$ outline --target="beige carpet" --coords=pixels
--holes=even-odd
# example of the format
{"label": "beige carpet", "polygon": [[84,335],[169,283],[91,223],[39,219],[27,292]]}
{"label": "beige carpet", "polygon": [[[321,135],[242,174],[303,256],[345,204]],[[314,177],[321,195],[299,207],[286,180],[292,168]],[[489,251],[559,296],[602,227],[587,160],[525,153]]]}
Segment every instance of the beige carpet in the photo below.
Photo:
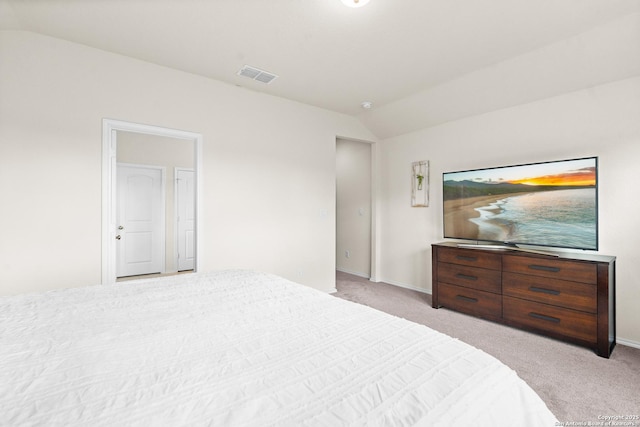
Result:
{"label": "beige carpet", "polygon": [[[430,295],[382,283],[374,283],[360,277],[338,272],[336,278],[337,292],[334,296],[369,306],[396,316],[416,322],[459,339],[494,356],[513,369],[537,392],[560,421],[577,425],[598,425],[607,416],[640,415],[640,349],[617,345],[609,359],[599,357],[591,350],[458,313],[444,308],[432,309]],[[633,424],[616,424],[640,426],[640,419]]]}

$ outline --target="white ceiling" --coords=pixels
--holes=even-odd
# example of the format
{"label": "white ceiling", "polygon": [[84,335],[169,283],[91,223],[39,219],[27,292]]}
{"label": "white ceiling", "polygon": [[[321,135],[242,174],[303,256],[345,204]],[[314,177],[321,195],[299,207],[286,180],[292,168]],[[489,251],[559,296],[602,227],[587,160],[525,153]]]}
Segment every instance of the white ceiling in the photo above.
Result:
{"label": "white ceiling", "polygon": [[[373,0],[363,8],[347,8],[338,0],[0,0],[0,29],[23,29],[79,43],[342,113],[362,116],[361,101],[371,101],[374,105],[372,112],[453,80],[585,32],[629,14],[640,12],[640,0]],[[266,70],[279,76],[272,84],[266,85],[235,74],[246,64]]]}

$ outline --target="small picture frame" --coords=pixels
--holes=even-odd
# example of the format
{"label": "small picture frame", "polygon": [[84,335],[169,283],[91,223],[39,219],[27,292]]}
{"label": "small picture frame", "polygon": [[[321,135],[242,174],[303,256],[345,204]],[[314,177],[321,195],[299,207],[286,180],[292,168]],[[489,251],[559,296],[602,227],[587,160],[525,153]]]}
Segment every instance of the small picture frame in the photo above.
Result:
{"label": "small picture frame", "polygon": [[411,207],[428,207],[429,199],[428,200],[429,177],[429,162],[425,160],[426,161],[418,161],[412,163],[411,194]]}

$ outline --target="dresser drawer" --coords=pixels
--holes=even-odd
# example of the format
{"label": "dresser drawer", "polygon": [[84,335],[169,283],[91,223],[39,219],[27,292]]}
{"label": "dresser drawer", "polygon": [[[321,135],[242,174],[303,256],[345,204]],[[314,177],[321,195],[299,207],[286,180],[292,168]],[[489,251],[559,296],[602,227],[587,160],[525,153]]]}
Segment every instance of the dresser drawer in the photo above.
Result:
{"label": "dresser drawer", "polygon": [[497,270],[491,270],[480,268],[454,264],[438,263],[438,274],[437,278],[438,282],[442,282],[455,285],[496,293],[501,293],[501,272]]}
{"label": "dresser drawer", "polygon": [[597,284],[597,266],[593,263],[570,261],[552,258],[539,258],[520,256],[505,255],[502,260],[504,271],[519,273],[536,276],[554,278],[582,283]]}
{"label": "dresser drawer", "polygon": [[596,332],[597,326],[596,315],[557,307],[535,302],[504,296],[503,299],[503,316],[505,320],[516,325],[528,327],[537,330],[550,332],[592,343],[596,342]]}
{"label": "dresser drawer", "polygon": [[500,319],[502,315],[502,297],[499,295],[447,284],[439,284],[439,301],[444,306],[462,312],[482,317],[496,319]]}
{"label": "dresser drawer", "polygon": [[556,279],[505,272],[502,278],[502,284],[503,294],[519,298],[553,305],[591,313],[597,313],[597,287],[591,284],[579,283]]}
{"label": "dresser drawer", "polygon": [[443,248],[438,249],[438,261],[452,264],[456,264],[496,270],[501,270],[501,256],[498,254],[494,254],[478,251],[471,249]]}

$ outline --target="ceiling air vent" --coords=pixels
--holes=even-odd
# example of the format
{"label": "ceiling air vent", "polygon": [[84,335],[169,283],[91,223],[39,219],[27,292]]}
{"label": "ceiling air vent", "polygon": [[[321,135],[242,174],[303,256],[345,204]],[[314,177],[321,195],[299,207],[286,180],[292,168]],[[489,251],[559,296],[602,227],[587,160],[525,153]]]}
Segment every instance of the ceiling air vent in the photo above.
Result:
{"label": "ceiling air vent", "polygon": [[251,66],[246,65],[236,74],[246,77],[268,84],[278,77],[277,75],[268,72]]}

